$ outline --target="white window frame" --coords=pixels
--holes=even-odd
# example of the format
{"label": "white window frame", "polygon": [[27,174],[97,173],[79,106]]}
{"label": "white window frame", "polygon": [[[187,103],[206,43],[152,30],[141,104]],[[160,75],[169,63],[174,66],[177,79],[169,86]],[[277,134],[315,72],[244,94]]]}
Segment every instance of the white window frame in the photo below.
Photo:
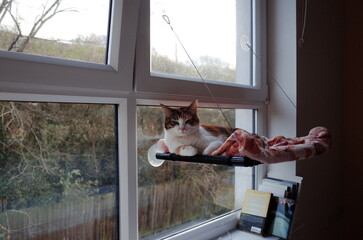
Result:
{"label": "white window frame", "polygon": [[119,191],[119,233],[120,239],[128,239],[129,229],[128,225],[129,221],[127,214],[121,214],[129,211],[128,207],[129,203],[128,194],[123,194],[128,192],[129,186],[128,187],[129,177],[128,160],[130,157],[127,143],[132,139],[132,132],[128,131],[129,128],[124,126],[128,126],[129,122],[128,116],[130,115],[128,111],[128,102],[127,98],[99,97],[74,96],[66,95],[56,95],[20,93],[14,93],[0,92],[0,101],[15,101],[38,102],[73,103],[102,104],[112,104],[117,106],[117,126],[118,132],[116,133],[118,140],[118,147]]}
{"label": "white window frame", "polygon": [[[113,0],[110,31],[109,64],[97,64],[10,52],[0,51],[0,100],[9,101],[34,101],[80,103],[105,103],[118,105],[119,142],[120,196],[120,240],[138,240],[138,226],[136,130],[136,108],[138,104],[159,105],[160,101],[178,105],[184,105],[197,97],[203,107],[215,107],[214,99],[219,103],[221,108],[241,108],[258,109],[257,133],[263,135],[266,131],[266,107],[267,91],[264,62],[260,62],[265,59],[265,12],[260,19],[254,19],[258,35],[254,36],[254,50],[260,60],[255,62],[256,86],[252,87],[243,87],[220,83],[208,82],[209,86],[215,94],[215,99],[210,97],[204,90],[205,86],[200,82],[166,78],[157,76],[150,76],[149,51],[142,52],[148,39],[148,31],[142,22],[144,7],[143,3],[149,1],[135,0]],[[196,228],[174,236],[170,239],[198,239],[208,239],[222,234],[235,227],[239,212],[233,213],[200,225]],[[267,5],[264,0],[255,0],[255,8],[264,13]],[[258,179],[263,177],[263,166],[259,166],[256,177]],[[179,92],[181,86],[186,84],[188,92]]]}
{"label": "white window frame", "polygon": [[[213,97],[210,96],[203,82],[197,79],[156,73],[150,73],[150,0],[141,1],[137,39],[135,71],[135,88],[136,104],[145,105],[159,105],[161,100],[165,104],[175,106],[185,106],[195,99],[199,99],[201,107],[216,107],[215,100],[220,108],[235,108],[258,109],[257,133],[263,135],[266,131],[266,103],[267,97],[266,70],[266,2],[262,0],[255,0],[253,6],[256,10],[253,20],[253,24],[255,28],[253,32],[252,43],[254,53],[257,57],[253,57],[253,72],[255,86],[243,86],[235,84],[215,82],[206,80],[208,86],[213,93]],[[201,224],[193,228],[172,236],[161,239],[175,240],[184,239],[212,239],[225,233],[236,227],[237,220],[239,216],[239,211],[235,211],[221,217]],[[264,165],[258,166],[255,175],[255,183],[258,184],[264,176],[266,170]],[[260,16],[258,19],[256,15]]]}
{"label": "white window frame", "polygon": [[[198,96],[199,99],[209,99],[209,103],[211,97],[208,91],[205,91],[204,83],[199,79],[195,79],[178,76],[173,76],[165,74],[155,73],[150,74],[150,0],[141,1],[139,23],[137,41],[135,75],[135,91],[140,94],[147,93],[168,95],[189,96]],[[217,102],[238,103],[244,102],[247,103],[256,103],[265,102],[267,98],[267,87],[265,73],[263,70],[266,66],[266,43],[265,39],[266,33],[265,15],[266,9],[266,3],[262,0],[253,0],[253,8],[257,10],[252,20],[254,28],[252,39],[252,48],[254,53],[253,62],[254,70],[253,68],[255,86],[250,86],[204,80],[208,83],[208,86],[213,93],[214,97],[220,101]],[[184,88],[186,79],[188,82],[188,88]],[[263,16],[258,18],[255,16]]]}
{"label": "white window frame", "polygon": [[[138,1],[112,0],[112,6],[110,28],[110,44],[108,58],[108,64],[98,64],[64,59],[4,51],[0,51],[0,91],[47,94],[70,95],[81,95],[112,96],[116,96],[121,92],[130,92],[133,88],[132,80],[133,72],[133,61],[136,35],[137,15]],[[129,9],[129,11],[123,11],[123,9]]]}
{"label": "white window frame", "polygon": [[[227,233],[236,227],[236,224],[240,215],[240,211],[238,209],[232,211],[217,218],[198,224],[194,227],[185,230],[173,235],[160,238],[166,240],[186,240],[193,239],[204,240],[213,239],[219,236]],[[249,104],[243,103],[239,104],[223,103],[218,105],[222,108],[247,109],[253,109],[257,110],[257,120],[256,124],[257,132],[260,134],[265,131],[266,119],[266,106],[264,102]],[[266,173],[266,165],[257,165],[255,171],[255,176],[254,181],[256,185],[261,182]],[[185,106],[191,102],[185,101],[185,96],[183,100],[172,100],[177,98],[168,97],[161,100],[165,104],[172,106]],[[160,105],[160,100],[153,99],[152,98],[146,99],[136,98],[136,105],[145,105],[156,106]],[[202,102],[197,105],[201,107],[210,107],[215,108],[216,106],[214,102]],[[137,195],[135,198],[131,198],[129,202],[138,202]],[[137,180],[135,183],[135,188],[138,189]],[[130,238],[133,239],[139,239],[136,235],[136,238]],[[138,232],[138,226],[137,228],[137,234]]]}

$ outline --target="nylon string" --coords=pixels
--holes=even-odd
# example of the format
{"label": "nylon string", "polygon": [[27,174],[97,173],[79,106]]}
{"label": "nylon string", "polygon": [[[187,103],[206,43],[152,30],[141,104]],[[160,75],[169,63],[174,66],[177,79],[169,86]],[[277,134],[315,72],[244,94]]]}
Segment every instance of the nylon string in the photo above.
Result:
{"label": "nylon string", "polygon": [[[210,96],[211,96],[215,104],[223,116],[229,126],[229,127],[233,128],[219,104],[210,88],[209,88],[208,84],[203,77],[200,72],[195,63],[191,57],[189,53],[180,39],[178,35],[173,28],[171,24],[169,17],[165,14],[161,16],[164,20],[169,26],[171,30],[181,46],[183,50],[186,54],[191,63],[208,91]],[[267,67],[265,65],[266,72],[269,77],[278,87],[289,101],[294,108],[297,109],[296,105],[276,79],[269,71]],[[301,38],[299,40],[299,44],[303,45],[302,44],[304,41],[303,36],[304,38],[305,24],[306,20],[307,0],[305,2],[305,7],[304,20]],[[253,49],[253,48],[250,43],[249,44],[246,39],[245,43],[248,48],[259,63],[262,64],[262,60],[260,58]]]}

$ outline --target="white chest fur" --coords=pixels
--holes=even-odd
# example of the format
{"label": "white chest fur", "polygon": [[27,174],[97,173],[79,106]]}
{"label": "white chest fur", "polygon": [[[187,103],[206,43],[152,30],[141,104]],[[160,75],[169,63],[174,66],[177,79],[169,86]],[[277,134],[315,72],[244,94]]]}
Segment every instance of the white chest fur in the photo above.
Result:
{"label": "white chest fur", "polygon": [[223,143],[223,137],[217,137],[212,135],[202,127],[200,127],[194,131],[190,132],[186,134],[181,134],[171,130],[165,130],[165,142],[172,153],[176,151],[176,149],[182,146],[185,147],[191,146],[197,149],[197,154],[207,154],[216,149]]}

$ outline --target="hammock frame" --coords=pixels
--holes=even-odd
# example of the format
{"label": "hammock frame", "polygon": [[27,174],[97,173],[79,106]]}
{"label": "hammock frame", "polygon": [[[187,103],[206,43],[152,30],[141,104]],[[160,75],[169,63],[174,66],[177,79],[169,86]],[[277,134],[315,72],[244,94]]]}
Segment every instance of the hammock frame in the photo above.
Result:
{"label": "hammock frame", "polygon": [[173,161],[187,162],[192,163],[201,163],[206,164],[223,165],[227,166],[248,167],[252,167],[263,163],[260,162],[247,157],[235,156],[220,156],[202,155],[188,156],[184,156],[178,155],[174,153],[156,153],[155,156],[158,159]]}

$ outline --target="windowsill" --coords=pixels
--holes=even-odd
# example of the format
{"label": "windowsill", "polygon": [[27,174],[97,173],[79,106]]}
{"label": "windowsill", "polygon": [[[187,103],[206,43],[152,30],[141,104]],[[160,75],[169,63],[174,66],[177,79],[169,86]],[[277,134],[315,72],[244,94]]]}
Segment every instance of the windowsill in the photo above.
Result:
{"label": "windowsill", "polygon": [[218,240],[242,240],[240,239],[247,240],[279,240],[279,238],[274,236],[269,236],[263,237],[259,235],[254,234],[241,231],[237,230],[232,230],[232,231],[223,235],[218,238]]}

